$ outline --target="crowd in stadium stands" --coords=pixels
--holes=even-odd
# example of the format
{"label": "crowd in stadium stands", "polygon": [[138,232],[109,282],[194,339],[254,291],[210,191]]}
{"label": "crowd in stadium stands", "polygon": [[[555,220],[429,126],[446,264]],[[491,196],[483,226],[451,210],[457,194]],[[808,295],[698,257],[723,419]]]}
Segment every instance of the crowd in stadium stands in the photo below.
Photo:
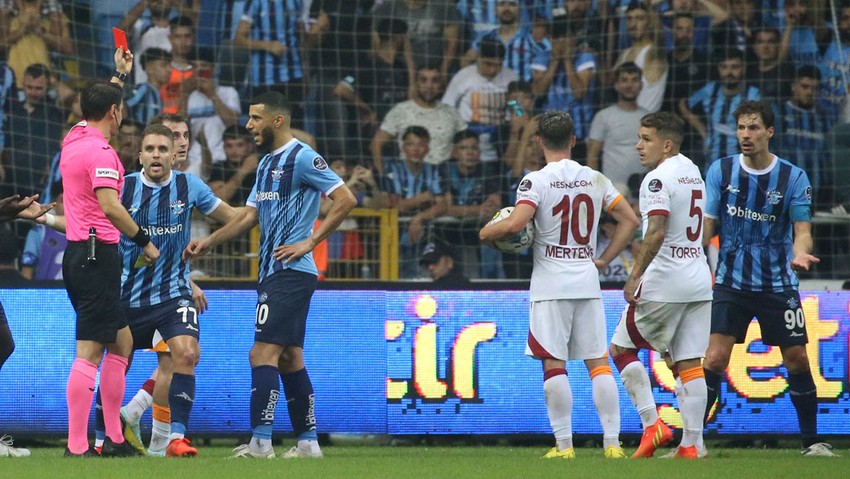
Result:
{"label": "crowd in stadium stands", "polygon": [[[401,278],[427,277],[419,263],[424,245],[433,242],[453,245],[456,268],[469,278],[529,278],[531,253],[504,254],[478,245],[477,230],[502,206],[513,204],[519,178],[543,165],[535,137],[535,114],[554,108],[572,115],[577,139],[573,159],[604,172],[632,202],[643,173],[634,146],[640,117],[660,109],[681,114],[689,128],[681,150],[703,170],[719,158],[738,153],[733,110],[745,99],[769,101],[778,116],[771,151],[806,170],[815,189],[816,210],[848,211],[850,197],[837,187],[848,174],[836,157],[849,147],[847,88],[850,60],[850,3],[794,0],[437,0],[97,0],[66,2],[55,0],[0,0],[0,104],[0,197],[40,193],[43,200],[61,200],[61,184],[55,170],[63,132],[80,118],[78,93],[88,76],[97,76],[111,64],[111,26],[125,29],[135,58],[134,76],[126,89],[127,115],[114,143],[128,173],[138,169],[139,134],[150,119],[162,113],[182,114],[190,120],[191,142],[186,170],[206,180],[217,195],[234,205],[243,205],[253,183],[258,159],[253,137],[243,127],[251,97],[268,90],[283,92],[294,104],[293,125],[297,138],[314,145],[357,195],[362,208],[395,208],[399,211]],[[20,222],[12,227],[25,248],[19,263],[26,277],[54,280],[64,239]],[[354,218],[330,239],[330,259],[359,260],[369,254]],[[817,249],[847,254],[846,226],[817,241]],[[627,275],[632,259],[628,250],[603,279],[618,281]],[[218,253],[238,256],[248,252],[243,242]],[[213,264],[207,274],[236,275],[232,267],[218,272]],[[823,268],[828,275],[838,271],[836,265]]]}

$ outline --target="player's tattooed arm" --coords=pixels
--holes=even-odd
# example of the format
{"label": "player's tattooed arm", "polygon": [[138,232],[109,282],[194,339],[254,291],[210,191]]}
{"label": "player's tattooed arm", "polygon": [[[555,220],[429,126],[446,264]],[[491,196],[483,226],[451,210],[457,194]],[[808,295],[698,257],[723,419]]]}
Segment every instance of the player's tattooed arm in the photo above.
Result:
{"label": "player's tattooed arm", "polygon": [[641,278],[644,272],[660,250],[665,238],[668,220],[666,215],[654,215],[649,217],[648,222],[647,229],[644,235],[644,240],[639,251],[632,271],[628,279],[624,288],[624,296],[627,302],[631,304],[636,304],[635,293]]}

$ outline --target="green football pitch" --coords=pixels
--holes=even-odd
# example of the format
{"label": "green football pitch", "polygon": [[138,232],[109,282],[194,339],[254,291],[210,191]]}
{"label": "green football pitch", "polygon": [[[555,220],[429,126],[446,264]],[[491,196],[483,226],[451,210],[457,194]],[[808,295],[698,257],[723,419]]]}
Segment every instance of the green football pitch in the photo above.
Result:
{"label": "green football pitch", "polygon": [[[600,479],[604,478],[635,479],[639,478],[670,479],[768,478],[819,479],[850,477],[850,452],[838,451],[842,458],[803,458],[797,449],[741,449],[721,448],[711,449],[709,458],[694,461],[655,459],[643,460],[605,460],[600,449],[577,449],[577,460],[546,460],[539,457],[546,452],[546,447],[490,447],[486,446],[440,447],[401,447],[333,446],[324,448],[325,458],[321,460],[301,459],[290,460],[228,459],[230,447],[200,447],[200,457],[188,459],[137,458],[127,459],[65,459],[60,448],[34,448],[30,458],[0,458],[0,478],[160,479],[165,478],[241,479],[282,478],[398,478],[402,479],[425,478],[455,479],[468,478],[527,478]],[[276,447],[278,454],[286,450],[282,447]]]}

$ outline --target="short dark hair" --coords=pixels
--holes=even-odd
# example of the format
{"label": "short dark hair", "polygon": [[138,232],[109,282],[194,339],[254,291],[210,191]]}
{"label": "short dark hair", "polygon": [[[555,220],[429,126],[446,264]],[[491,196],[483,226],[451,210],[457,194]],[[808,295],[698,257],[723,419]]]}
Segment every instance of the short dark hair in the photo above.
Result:
{"label": "short dark hair", "polygon": [[143,130],[142,135],[142,139],[150,135],[160,135],[168,137],[171,141],[173,146],[173,134],[171,130],[163,124],[150,124]]}
{"label": "short dark hair", "polygon": [[685,128],[685,124],[681,117],[672,112],[660,111],[644,115],[640,120],[640,126],[646,128],[654,128],[661,139],[670,139],[675,145],[677,149],[680,146],[684,138]]}
{"label": "short dark hair", "polygon": [[673,21],[675,22],[675,20],[682,18],[690,19],[690,20],[695,22],[695,17],[692,13],[688,12],[683,12],[679,11],[681,12],[676,12],[673,17]]}
{"label": "short dark hair", "polygon": [[736,121],[737,122],[742,115],[755,114],[760,116],[766,128],[774,127],[775,118],[773,110],[766,102],[750,100],[747,100],[742,102],[734,112],[733,115]]}
{"label": "short dark hair", "polygon": [[774,35],[778,41],[781,39],[782,35],[781,31],[775,27],[765,26],[754,30],[753,35],[753,39],[760,33],[768,33]]}
{"label": "short dark hair", "polygon": [[259,95],[252,100],[251,105],[263,105],[266,111],[275,114],[280,114],[290,119],[292,110],[287,98],[281,93],[274,91],[269,91]]}
{"label": "short dark hair", "polygon": [[170,30],[179,27],[187,27],[191,28],[194,32],[195,28],[195,24],[189,17],[185,16],[177,16],[179,17],[172,18],[169,22]]}
{"label": "short dark hair", "polygon": [[537,134],[540,138],[545,148],[555,151],[562,151],[570,148],[572,139],[574,132],[574,123],[572,117],[566,112],[554,110],[550,110],[539,116]]}
{"label": "short dark hair", "polygon": [[136,128],[140,131],[144,130],[144,125],[133,117],[126,117],[122,122],[121,127],[132,127]]}
{"label": "short dark hair", "polygon": [[169,62],[172,60],[172,56],[170,52],[160,48],[153,47],[145,50],[142,54],[140,60],[140,64],[144,70],[150,62],[160,60],[164,60]]}
{"label": "short dark hair", "polygon": [[820,69],[816,65],[808,64],[799,67],[795,73],[795,81],[804,78],[811,78],[821,82],[822,79]]}
{"label": "short dark hair", "polygon": [[160,113],[149,120],[149,125],[160,124],[164,125],[165,122],[176,123],[184,123],[189,124],[189,120],[184,116],[180,114],[176,113]]}
{"label": "short dark hair", "polygon": [[641,10],[649,14],[651,11],[649,7],[641,1],[633,0],[628,5],[625,11],[625,13],[636,10]]}
{"label": "short dark hair", "polygon": [[475,140],[480,141],[479,135],[472,131],[468,129],[457,132],[454,136],[452,140],[453,144],[456,144],[462,141],[472,138],[477,139]]}
{"label": "short dark hair", "polygon": [[642,70],[635,62],[627,61],[615,67],[614,72],[614,82],[618,81],[622,75],[629,74],[636,74],[640,80],[642,77]]}
{"label": "short dark hair", "polygon": [[505,56],[506,50],[504,44],[499,40],[488,38],[484,38],[479,44],[479,58],[498,59],[503,60]]}
{"label": "short dark hair", "polygon": [[530,95],[533,95],[533,92],[531,83],[522,81],[513,81],[508,84],[507,91],[508,96],[513,93],[519,92]]}
{"label": "short dark hair", "polygon": [[113,105],[121,107],[123,100],[123,94],[122,89],[116,84],[100,80],[96,80],[89,83],[82,91],[80,101],[83,118],[90,121],[97,121],[103,119],[109,111]]}
{"label": "short dark hair", "polygon": [[222,135],[222,140],[224,141],[228,140],[245,139],[247,140],[251,138],[251,135],[247,128],[241,125],[231,125],[225,129]]}
{"label": "short dark hair", "polygon": [[732,47],[718,50],[715,55],[715,62],[719,64],[720,63],[729,60],[739,60],[744,63],[745,59],[745,56],[743,51],[737,48]]}
{"label": "short dark hair", "polygon": [[376,31],[380,40],[385,41],[389,40],[392,36],[401,35],[405,35],[408,31],[408,24],[403,20],[395,18],[381,18],[376,25]]}
{"label": "short dark hair", "polygon": [[39,78],[43,76],[50,76],[50,71],[49,67],[43,64],[38,63],[28,65],[24,71],[24,75],[33,78]]}
{"label": "short dark hair", "polygon": [[425,127],[417,125],[413,125],[406,128],[402,134],[402,140],[406,139],[409,135],[413,135],[422,138],[424,138],[430,142],[431,137],[429,131]]}

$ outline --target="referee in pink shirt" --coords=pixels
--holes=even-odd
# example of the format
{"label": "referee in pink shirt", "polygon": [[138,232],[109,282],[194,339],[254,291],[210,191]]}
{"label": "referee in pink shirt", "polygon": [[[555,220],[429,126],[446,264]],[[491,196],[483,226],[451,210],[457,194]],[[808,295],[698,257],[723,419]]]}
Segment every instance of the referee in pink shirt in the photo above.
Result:
{"label": "referee in pink shirt", "polygon": [[116,69],[110,82],[95,82],[87,86],[81,94],[81,107],[84,120],[73,127],[63,141],[60,160],[60,169],[63,183],[68,246],[63,259],[63,274],[68,295],[77,315],[76,330],[76,357],[68,377],[67,394],[69,425],[68,445],[64,454],[69,457],[81,457],[97,455],[89,446],[87,428],[98,367],[102,362],[100,388],[107,437],[102,452],[103,456],[130,456],[139,454],[124,438],[119,413],[125,389],[125,377],[133,342],[120,299],[122,264],[118,249],[119,238],[122,233],[143,248],[144,255],[138,260],[151,265],[161,255],[144,230],[137,225],[118,199],[123,183],[124,169],[118,156],[108,142],[109,138],[119,130],[123,117],[122,86],[132,68],[133,54],[120,48],[114,54]]}

